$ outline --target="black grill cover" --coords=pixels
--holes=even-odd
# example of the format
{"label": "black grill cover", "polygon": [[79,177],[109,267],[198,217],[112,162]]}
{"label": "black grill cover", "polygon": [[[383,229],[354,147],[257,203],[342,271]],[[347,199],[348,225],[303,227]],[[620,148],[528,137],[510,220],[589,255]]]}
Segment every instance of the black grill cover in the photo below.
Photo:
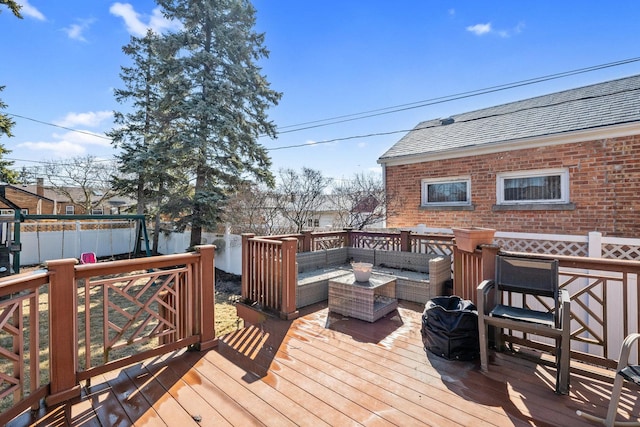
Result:
{"label": "black grill cover", "polygon": [[470,300],[463,300],[457,296],[444,296],[431,299],[426,304],[422,319],[422,337],[425,348],[435,354],[450,360],[473,360],[479,357],[478,319],[476,306]]}

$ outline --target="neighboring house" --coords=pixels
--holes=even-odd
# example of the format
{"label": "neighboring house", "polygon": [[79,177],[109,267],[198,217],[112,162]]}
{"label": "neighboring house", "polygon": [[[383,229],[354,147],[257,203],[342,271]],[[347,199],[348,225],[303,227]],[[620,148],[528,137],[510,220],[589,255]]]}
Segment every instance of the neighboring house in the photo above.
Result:
{"label": "neighboring house", "polygon": [[20,210],[23,214],[53,214],[55,207],[55,201],[46,197],[41,193],[40,194],[31,192],[25,188],[18,185],[4,184],[0,184],[0,218],[14,218],[16,209]]}
{"label": "neighboring house", "polygon": [[[93,191],[90,196],[94,206],[90,212],[86,212],[83,206],[72,202],[69,197],[61,193],[50,187],[44,186],[43,180],[39,178],[36,185],[31,185],[23,186],[24,190],[33,194],[43,195],[48,199],[54,201],[55,207],[53,212],[46,212],[61,215],[73,215],[90,214],[94,215],[113,214],[121,214],[128,213],[131,208],[136,202],[131,199],[120,196],[114,196],[101,200],[104,196]],[[86,197],[82,188],[78,187],[76,188],[67,188],[73,199],[77,201],[84,200]]]}
{"label": "neighboring house", "polygon": [[599,231],[608,236],[638,236],[640,232],[640,83],[640,75],[629,77],[465,113],[446,118],[421,122],[377,160],[383,166],[386,190],[401,194],[404,204],[387,219],[388,227],[408,227],[424,224],[429,227],[444,228],[467,226],[491,227],[501,231],[571,234]]}

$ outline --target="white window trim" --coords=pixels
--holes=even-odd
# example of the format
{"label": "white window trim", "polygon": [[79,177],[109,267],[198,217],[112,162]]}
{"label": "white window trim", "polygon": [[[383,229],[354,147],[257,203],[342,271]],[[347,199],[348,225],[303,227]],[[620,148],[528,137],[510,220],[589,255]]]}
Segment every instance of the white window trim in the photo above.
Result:
{"label": "white window trim", "polygon": [[[569,170],[566,168],[557,168],[553,169],[545,169],[510,172],[497,173],[496,178],[496,199],[498,205],[512,205],[535,204],[565,204],[570,202],[569,185]],[[561,179],[561,199],[557,200],[556,199],[536,200],[505,201],[504,196],[504,183],[505,179],[524,178],[528,178],[544,176],[550,176],[553,175],[560,175]]]}
{"label": "white window trim", "polygon": [[[471,178],[468,176],[458,176],[456,177],[451,177],[435,178],[423,179],[421,182],[421,206],[425,207],[430,206],[471,206]],[[460,202],[428,202],[427,197],[428,197],[428,193],[427,189],[429,184],[439,184],[456,183],[458,182],[462,182],[466,183],[468,200]]]}
{"label": "white window trim", "polygon": [[75,213],[75,206],[71,205],[66,205],[65,208],[65,214],[68,215],[74,215]]}

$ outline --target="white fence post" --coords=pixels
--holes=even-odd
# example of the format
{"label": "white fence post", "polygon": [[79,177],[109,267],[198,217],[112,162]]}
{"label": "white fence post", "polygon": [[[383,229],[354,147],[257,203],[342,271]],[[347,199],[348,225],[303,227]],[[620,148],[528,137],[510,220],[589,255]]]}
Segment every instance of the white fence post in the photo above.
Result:
{"label": "white fence post", "polygon": [[603,253],[602,246],[602,233],[594,231],[588,233],[588,256],[590,257],[601,258]]}

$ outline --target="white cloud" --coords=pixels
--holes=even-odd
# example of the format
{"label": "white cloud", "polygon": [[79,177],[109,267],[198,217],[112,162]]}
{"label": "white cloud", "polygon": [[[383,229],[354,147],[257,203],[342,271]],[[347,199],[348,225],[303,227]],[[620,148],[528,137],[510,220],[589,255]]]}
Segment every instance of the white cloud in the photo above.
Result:
{"label": "white cloud", "polygon": [[73,24],[68,27],[62,28],[67,34],[69,38],[85,42],[87,41],[85,38],[83,33],[88,30],[90,26],[94,21],[93,19],[89,19],[85,20],[80,20],[80,22],[76,24]]}
{"label": "white cloud", "polygon": [[145,37],[148,28],[152,29],[155,32],[160,33],[165,30],[175,30],[180,28],[179,24],[168,20],[163,16],[159,8],[155,8],[152,12],[152,14],[148,19],[148,23],[144,23],[142,15],[135,11],[132,5],[128,3],[122,3],[117,2],[111,5],[109,10],[111,14],[122,18],[126,26],[128,32],[132,35],[139,37]]}
{"label": "white cloud", "polygon": [[95,128],[101,125],[104,121],[112,119],[113,115],[112,111],[100,111],[96,112],[76,113],[72,112],[67,114],[63,120],[57,121],[56,120],[55,125],[67,127],[82,126]]}
{"label": "white cloud", "polygon": [[[111,111],[99,111],[95,112],[77,113],[72,112],[67,114],[63,119],[54,123],[59,126],[70,130],[59,133],[53,133],[49,138],[45,137],[45,140],[35,141],[26,141],[17,145],[19,148],[32,151],[39,155],[45,154],[49,157],[58,158],[65,158],[88,154],[95,154],[96,150],[101,151],[105,149],[111,149],[111,140],[100,131],[103,127],[113,125],[112,121],[113,115]],[[98,131],[93,132],[86,129],[98,129]]]}
{"label": "white cloud", "polygon": [[478,36],[490,33],[492,30],[491,23],[488,23],[484,24],[478,24],[471,26],[466,27],[466,30],[473,33]]}
{"label": "white cloud", "polygon": [[39,155],[45,154],[47,157],[60,158],[66,158],[89,154],[95,154],[96,150],[105,151],[102,149],[111,147],[111,141],[103,135],[86,131],[78,132],[70,132],[58,134],[54,133],[49,141],[28,141],[18,144],[17,147],[24,150],[30,150]]}
{"label": "white cloud", "polygon": [[514,33],[518,34],[522,32],[526,26],[524,22],[519,22],[516,26],[513,31]]}
{"label": "white cloud", "polygon": [[494,29],[491,23],[482,24],[478,24],[471,26],[466,27],[466,30],[473,33],[478,36],[482,36],[486,34],[495,34],[503,38],[507,38],[514,34],[519,34],[524,30],[525,26],[524,22],[519,22],[514,28],[510,30],[499,29]]}
{"label": "white cloud", "polygon": [[87,146],[88,145],[97,146],[110,147],[112,141],[103,134],[86,131],[76,132],[71,131],[61,134],[54,133],[52,137],[61,141],[68,142],[75,145]]}
{"label": "white cloud", "polygon": [[17,3],[22,6],[20,10],[20,14],[24,17],[28,17],[43,21],[46,20],[45,16],[37,9],[33,6],[29,4],[28,0],[18,0]]}
{"label": "white cloud", "polygon": [[51,157],[60,158],[65,158],[78,156],[86,153],[86,149],[82,146],[68,141],[50,142],[45,142],[42,141],[38,142],[25,142],[18,145],[18,147],[32,150],[41,154],[44,152],[49,152]]}
{"label": "white cloud", "polygon": [[152,13],[149,24],[150,28],[157,32],[161,32],[164,30],[178,30],[182,27],[180,23],[175,22],[169,20],[163,16],[159,8],[155,8]]}

